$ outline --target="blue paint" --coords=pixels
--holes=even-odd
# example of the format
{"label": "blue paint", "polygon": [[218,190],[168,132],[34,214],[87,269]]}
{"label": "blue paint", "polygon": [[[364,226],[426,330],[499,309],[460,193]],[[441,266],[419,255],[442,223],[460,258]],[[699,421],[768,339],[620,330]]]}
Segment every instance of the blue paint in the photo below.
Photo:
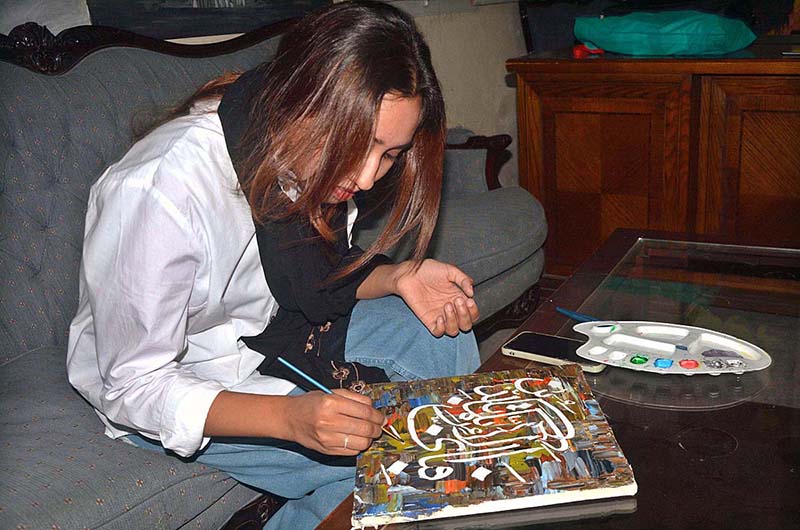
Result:
{"label": "blue paint", "polygon": [[378,399],[374,400],[373,405],[376,408],[384,408],[390,406],[394,406],[398,404],[394,396],[388,392],[384,392]]}
{"label": "blue paint", "polygon": [[433,396],[422,395],[424,396],[410,397],[408,398],[409,406],[412,408],[414,408],[434,403]]}
{"label": "blue paint", "polygon": [[584,400],[584,403],[592,416],[601,416],[602,414],[598,401],[591,399],[593,400]]}
{"label": "blue paint", "polygon": [[655,367],[660,368],[668,368],[672,366],[674,360],[662,358],[658,358],[653,363]]}
{"label": "blue paint", "polygon": [[388,503],[381,503],[383,504],[367,505],[365,506],[365,510],[362,512],[366,515],[378,515],[378,516],[387,514]]}

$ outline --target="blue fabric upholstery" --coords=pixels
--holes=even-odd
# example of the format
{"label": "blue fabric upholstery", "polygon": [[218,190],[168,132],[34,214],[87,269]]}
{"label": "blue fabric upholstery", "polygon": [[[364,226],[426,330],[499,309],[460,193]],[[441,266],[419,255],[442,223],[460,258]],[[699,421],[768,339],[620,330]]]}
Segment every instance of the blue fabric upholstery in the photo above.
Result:
{"label": "blue fabric upholstery", "polygon": [[456,264],[474,279],[476,292],[475,298],[481,313],[480,321],[490,316],[514,300],[539,279],[543,268],[543,246],[546,235],[546,223],[543,208],[526,190],[518,187],[506,187],[478,195],[468,195],[451,199],[443,203],[429,253],[440,260]]}
{"label": "blue fabric upholstery", "polygon": [[[105,437],[101,424],[89,406],[72,390],[67,381],[63,359],[65,350],[57,345],[39,348],[3,364],[0,373],[0,400],[3,418],[0,439],[0,528],[59,528],[64,529],[177,528],[192,520],[200,528],[216,529],[237,509],[258,495],[255,491],[240,485],[233,479],[207,466],[189,463],[183,464],[166,456],[145,451],[123,442]],[[209,514],[208,507],[223,498],[232,500],[221,513]]]}
{"label": "blue fabric upholstery", "polygon": [[226,70],[244,70],[265,60],[274,52],[274,40],[235,54],[211,59],[189,59],[166,56],[138,49],[110,48],[92,54],[63,76],[44,76],[0,62],[0,89],[3,95],[3,110],[0,114],[0,164],[3,176],[0,192],[0,278],[5,296],[0,297],[0,345],[14,345],[13,351],[24,351],[46,345],[66,344],[67,326],[77,307],[77,274],[83,235],[83,220],[90,186],[106,167],[119,158],[132,145],[131,124],[136,119],[144,120],[148,111],[153,115],[190,94],[202,83]]}

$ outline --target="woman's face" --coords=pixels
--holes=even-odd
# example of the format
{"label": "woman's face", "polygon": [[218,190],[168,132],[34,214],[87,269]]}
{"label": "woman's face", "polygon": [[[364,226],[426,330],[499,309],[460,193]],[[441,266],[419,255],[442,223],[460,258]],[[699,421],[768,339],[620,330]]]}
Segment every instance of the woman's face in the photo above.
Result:
{"label": "woman's face", "polygon": [[367,158],[359,174],[338,185],[327,202],[332,203],[337,203],[349,200],[356,192],[369,190],[381,178],[386,174],[401,153],[411,147],[414,134],[419,122],[422,104],[420,97],[409,98],[388,94],[383,97],[378,113],[375,134]]}

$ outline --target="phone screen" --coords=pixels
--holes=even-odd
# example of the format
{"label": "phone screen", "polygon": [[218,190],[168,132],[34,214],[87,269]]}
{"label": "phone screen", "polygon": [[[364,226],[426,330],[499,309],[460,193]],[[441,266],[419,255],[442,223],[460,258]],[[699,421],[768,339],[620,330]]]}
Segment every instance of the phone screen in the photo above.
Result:
{"label": "phone screen", "polygon": [[606,365],[592,362],[577,355],[576,350],[585,342],[575,339],[532,332],[522,332],[503,345],[501,350],[503,354],[511,356],[524,358],[548,364],[559,365],[569,363],[579,363],[584,371],[596,373],[604,369]]}

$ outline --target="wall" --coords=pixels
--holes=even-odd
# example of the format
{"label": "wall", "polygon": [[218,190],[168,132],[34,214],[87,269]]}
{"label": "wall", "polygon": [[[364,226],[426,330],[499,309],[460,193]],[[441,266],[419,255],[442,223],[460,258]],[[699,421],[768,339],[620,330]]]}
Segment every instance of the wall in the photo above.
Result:
{"label": "wall", "polygon": [[[503,168],[500,181],[505,185],[517,184],[515,89],[506,84],[505,59],[525,54],[525,47],[516,2],[490,3],[494,0],[406,0],[393,3],[412,14],[430,45],[434,64],[441,82],[447,107],[449,126],[462,126],[484,135],[508,133],[514,138],[511,148],[513,157]],[[7,1],[0,3],[0,33],[7,33],[18,24],[32,20],[47,26],[54,34],[68,27],[90,23],[85,0],[39,0]]]}
{"label": "wall", "polygon": [[46,26],[55,35],[64,29],[75,26],[89,24],[89,13],[85,0],[0,0],[0,33],[6,34],[17,25],[30,21],[34,21]]}
{"label": "wall", "polygon": [[448,124],[452,126],[461,125],[480,134],[489,135],[499,133],[509,133],[514,140],[511,147],[513,157],[502,169],[500,177],[502,185],[517,184],[517,157],[516,92],[514,87],[509,87],[506,81],[505,59],[525,54],[525,46],[516,3],[501,3],[475,7],[469,10],[427,15],[422,7],[414,11],[416,21],[430,45],[434,64],[442,86],[447,108]]}

